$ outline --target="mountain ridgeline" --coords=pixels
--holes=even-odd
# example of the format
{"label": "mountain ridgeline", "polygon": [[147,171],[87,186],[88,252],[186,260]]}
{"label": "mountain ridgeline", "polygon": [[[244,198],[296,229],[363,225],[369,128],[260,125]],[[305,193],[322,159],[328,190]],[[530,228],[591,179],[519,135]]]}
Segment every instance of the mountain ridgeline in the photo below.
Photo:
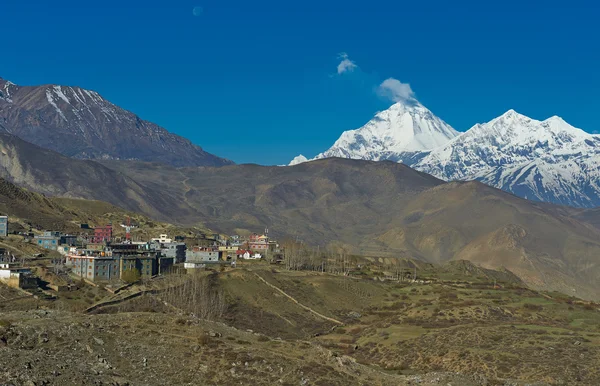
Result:
{"label": "mountain ridgeline", "polygon": [[[127,175],[142,185],[150,184],[156,189],[170,192],[178,200],[190,206],[206,225],[215,230],[234,232],[251,231],[268,227],[272,235],[281,240],[296,238],[309,244],[345,249],[362,255],[417,259],[438,264],[463,258],[491,269],[507,268],[533,288],[555,290],[587,298],[600,299],[600,285],[597,280],[600,270],[600,230],[591,223],[598,213],[526,200],[478,182],[446,182],[398,163],[387,161],[380,162],[331,158],[308,162],[289,167],[273,167],[246,165],[176,169],[162,165],[133,162],[105,161],[105,165]],[[180,217],[184,221],[192,221],[192,217]]]}
{"label": "mountain ridgeline", "polygon": [[[330,149],[314,158],[338,157],[373,160],[389,160],[403,163],[447,181],[463,180],[476,180],[528,199],[578,207],[588,207],[600,206],[600,135],[593,135],[570,125],[560,118],[555,116],[543,121],[534,120],[511,110],[486,124],[477,124],[464,133],[457,132],[434,115],[419,102],[398,102],[385,111],[379,113],[364,126],[356,130],[344,132]],[[306,161],[306,157],[298,156],[290,164],[295,164]]]}
{"label": "mountain ridgeline", "polygon": [[177,166],[217,166],[231,164],[231,161],[212,155],[183,137],[178,136],[153,123],[143,120],[136,115],[113,104],[105,99],[96,92],[76,87],[70,87],[55,85],[31,86],[19,86],[0,78],[0,130],[17,136],[47,149],[53,150],[70,157],[82,159],[118,159],[160,162]]}
{"label": "mountain ridgeline", "polygon": [[597,211],[576,209],[525,200],[478,182],[458,182],[448,183],[399,163],[387,161],[380,162],[334,158],[317,160],[290,167],[272,167],[253,165],[232,165],[220,167],[195,167],[179,168],[165,164],[115,160],[95,161],[71,159],[4,133],[0,138],[0,175],[10,181],[48,195],[100,200],[165,221],[188,226],[204,226],[223,233],[239,233],[269,228],[272,235],[280,240],[299,239],[309,244],[340,248],[363,255],[414,258],[433,263],[440,263],[460,259],[468,260],[490,269],[507,268],[533,288],[556,290],[586,298],[599,299],[600,287],[596,279],[600,273],[600,231]]}
{"label": "mountain ridgeline", "polygon": [[[579,209],[551,204],[558,203],[586,207],[600,204],[599,172],[600,138],[577,129],[556,117],[540,122],[511,111],[490,122],[460,134],[417,102],[395,104],[361,129],[345,132],[332,148],[310,162],[299,156],[292,167],[237,165],[204,152],[201,148],[102,99],[97,93],[77,88],[54,86],[22,87],[0,80],[0,142],[0,178],[44,195],[99,200],[164,221],[186,226],[204,226],[223,233],[244,233],[268,228],[277,240],[298,239],[311,245],[342,249],[367,256],[417,259],[435,264],[465,259],[488,269],[508,269],[533,288],[555,290],[589,299],[600,299],[600,260],[600,212],[596,209]],[[3,200],[7,213],[13,201],[26,216],[27,201]],[[478,182],[448,182],[444,180],[478,180],[505,190],[500,190]],[[34,202],[47,203],[42,196],[31,196]],[[55,213],[51,207],[39,215]]]}

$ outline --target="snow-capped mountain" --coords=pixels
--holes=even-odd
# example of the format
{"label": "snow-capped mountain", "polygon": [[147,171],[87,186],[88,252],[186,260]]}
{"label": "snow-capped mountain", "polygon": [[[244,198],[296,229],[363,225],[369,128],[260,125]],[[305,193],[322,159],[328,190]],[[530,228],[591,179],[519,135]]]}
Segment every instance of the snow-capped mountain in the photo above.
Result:
{"label": "snow-capped mountain", "polygon": [[[344,132],[332,147],[314,158],[336,157],[373,160],[390,160],[404,163],[418,170],[448,181],[457,180],[476,180],[529,199],[581,207],[600,206],[600,135],[593,135],[572,126],[557,116],[541,121],[530,118],[511,110],[487,123],[476,125],[464,133],[457,132],[419,103],[414,104],[398,103],[387,110],[379,113],[362,128]],[[306,162],[304,155],[294,158],[293,164]]]}
{"label": "snow-capped mountain", "polygon": [[0,78],[0,131],[4,131],[42,147],[59,152],[70,157],[88,159],[131,159],[172,164],[176,166],[220,166],[233,163],[211,154],[182,137],[178,136],[155,124],[147,121],[105,99],[97,92],[81,88],[56,85],[28,86],[19,86]]}
{"label": "snow-capped mountain", "polygon": [[[329,150],[320,154],[315,158],[324,158],[335,157],[370,160],[390,160],[407,163],[413,160],[415,156],[444,144],[459,134],[459,133],[439,118],[417,101],[413,100],[396,103],[386,110],[378,113],[364,126],[355,130],[345,131]],[[296,163],[302,159],[295,159]]]}
{"label": "snow-capped mountain", "polygon": [[501,116],[485,124],[478,124],[451,140],[446,144],[433,150],[411,166],[419,170],[446,180],[478,180],[492,186],[508,191],[525,198],[568,205],[588,207],[600,205],[600,136],[589,134],[582,130],[571,126],[559,117],[555,116],[543,121],[532,119],[511,110]]}

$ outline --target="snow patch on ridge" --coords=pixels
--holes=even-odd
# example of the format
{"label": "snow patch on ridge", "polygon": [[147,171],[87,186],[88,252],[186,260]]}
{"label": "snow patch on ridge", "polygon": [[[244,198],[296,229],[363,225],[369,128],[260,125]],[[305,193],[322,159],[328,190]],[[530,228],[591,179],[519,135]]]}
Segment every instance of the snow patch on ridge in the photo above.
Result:
{"label": "snow patch on ridge", "polygon": [[53,106],[57,112],[62,118],[63,120],[67,121],[67,119],[62,111],[57,105],[54,100],[54,98],[52,92],[51,93],[50,89],[46,89],[46,97],[49,104]]}
{"label": "snow patch on ridge", "polygon": [[307,162],[309,160],[303,155],[301,154],[297,156],[288,164],[288,166],[292,166],[303,163]]}

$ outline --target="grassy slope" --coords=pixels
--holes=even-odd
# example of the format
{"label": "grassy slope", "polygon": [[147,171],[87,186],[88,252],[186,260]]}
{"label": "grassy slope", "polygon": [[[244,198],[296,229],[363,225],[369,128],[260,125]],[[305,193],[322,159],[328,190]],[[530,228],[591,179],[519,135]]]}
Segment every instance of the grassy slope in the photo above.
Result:
{"label": "grassy slope", "polygon": [[[301,380],[304,366],[314,367],[315,373],[305,374],[333,384],[405,384],[409,377],[433,372],[439,373],[465,374],[466,379],[423,384],[480,384],[484,380],[512,379],[521,382],[568,383],[577,379],[581,385],[595,385],[600,378],[596,364],[600,358],[600,313],[597,306],[555,293],[542,293],[522,288],[508,273],[476,272],[467,264],[457,263],[439,270],[434,269],[419,271],[424,284],[381,282],[369,277],[359,280],[317,273],[277,271],[258,264],[245,265],[240,269],[219,273],[216,285],[224,291],[229,305],[222,321],[236,329],[182,319],[174,311],[149,297],[135,300],[111,311],[114,315],[82,316],[65,314],[60,317],[78,326],[83,322],[103,328],[96,333],[108,344],[99,349],[108,354],[116,347],[137,347],[138,354],[112,363],[120,375],[153,384],[152,378],[142,378],[140,367],[142,351],[149,358],[160,357],[162,352],[172,353],[148,373],[155,376],[162,371],[166,379],[183,381],[187,377],[209,376],[213,383],[228,382],[218,374],[229,373],[235,358],[227,359],[227,355],[249,355],[234,372],[241,376],[266,376],[264,380],[255,379],[258,385],[274,381],[262,372],[268,371],[265,363],[284,367],[295,383]],[[333,328],[335,324],[314,315],[260,281],[257,274],[304,305],[325,315],[343,321],[345,325]],[[224,336],[213,340],[214,347],[194,348],[200,330],[209,328],[220,331]],[[20,314],[4,313],[20,326],[39,332],[41,328]],[[84,330],[76,326],[70,334],[96,350],[97,346]],[[334,365],[337,356],[345,363],[359,362],[361,367]],[[18,307],[17,301],[0,305],[5,313]],[[37,305],[54,308],[61,300],[53,302],[41,301]],[[121,313],[136,311],[154,310],[158,315]],[[192,363],[197,360],[209,366],[202,371]],[[169,369],[168,363],[178,363],[178,375]],[[501,287],[493,289],[494,276]],[[14,354],[20,350],[17,345],[9,351]],[[360,373],[347,373],[351,367]],[[62,300],[63,309],[70,300]],[[59,338],[50,333],[52,342]],[[278,358],[285,358],[284,362],[274,361]],[[282,343],[271,339],[283,338]]]}

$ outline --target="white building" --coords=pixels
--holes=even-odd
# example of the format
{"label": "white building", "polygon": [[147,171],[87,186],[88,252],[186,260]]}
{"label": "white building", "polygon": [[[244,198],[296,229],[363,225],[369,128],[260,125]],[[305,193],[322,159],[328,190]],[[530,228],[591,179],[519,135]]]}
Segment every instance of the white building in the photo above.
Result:
{"label": "white building", "polygon": [[0,263],[0,281],[1,281],[10,286],[17,288],[28,288],[35,287],[36,283],[36,279],[31,275],[31,269],[27,268],[19,267],[13,263]]}
{"label": "white building", "polygon": [[165,243],[172,243],[173,241],[172,239],[168,238],[168,235],[166,234],[162,234],[157,238],[152,238],[151,240],[152,242]]}

